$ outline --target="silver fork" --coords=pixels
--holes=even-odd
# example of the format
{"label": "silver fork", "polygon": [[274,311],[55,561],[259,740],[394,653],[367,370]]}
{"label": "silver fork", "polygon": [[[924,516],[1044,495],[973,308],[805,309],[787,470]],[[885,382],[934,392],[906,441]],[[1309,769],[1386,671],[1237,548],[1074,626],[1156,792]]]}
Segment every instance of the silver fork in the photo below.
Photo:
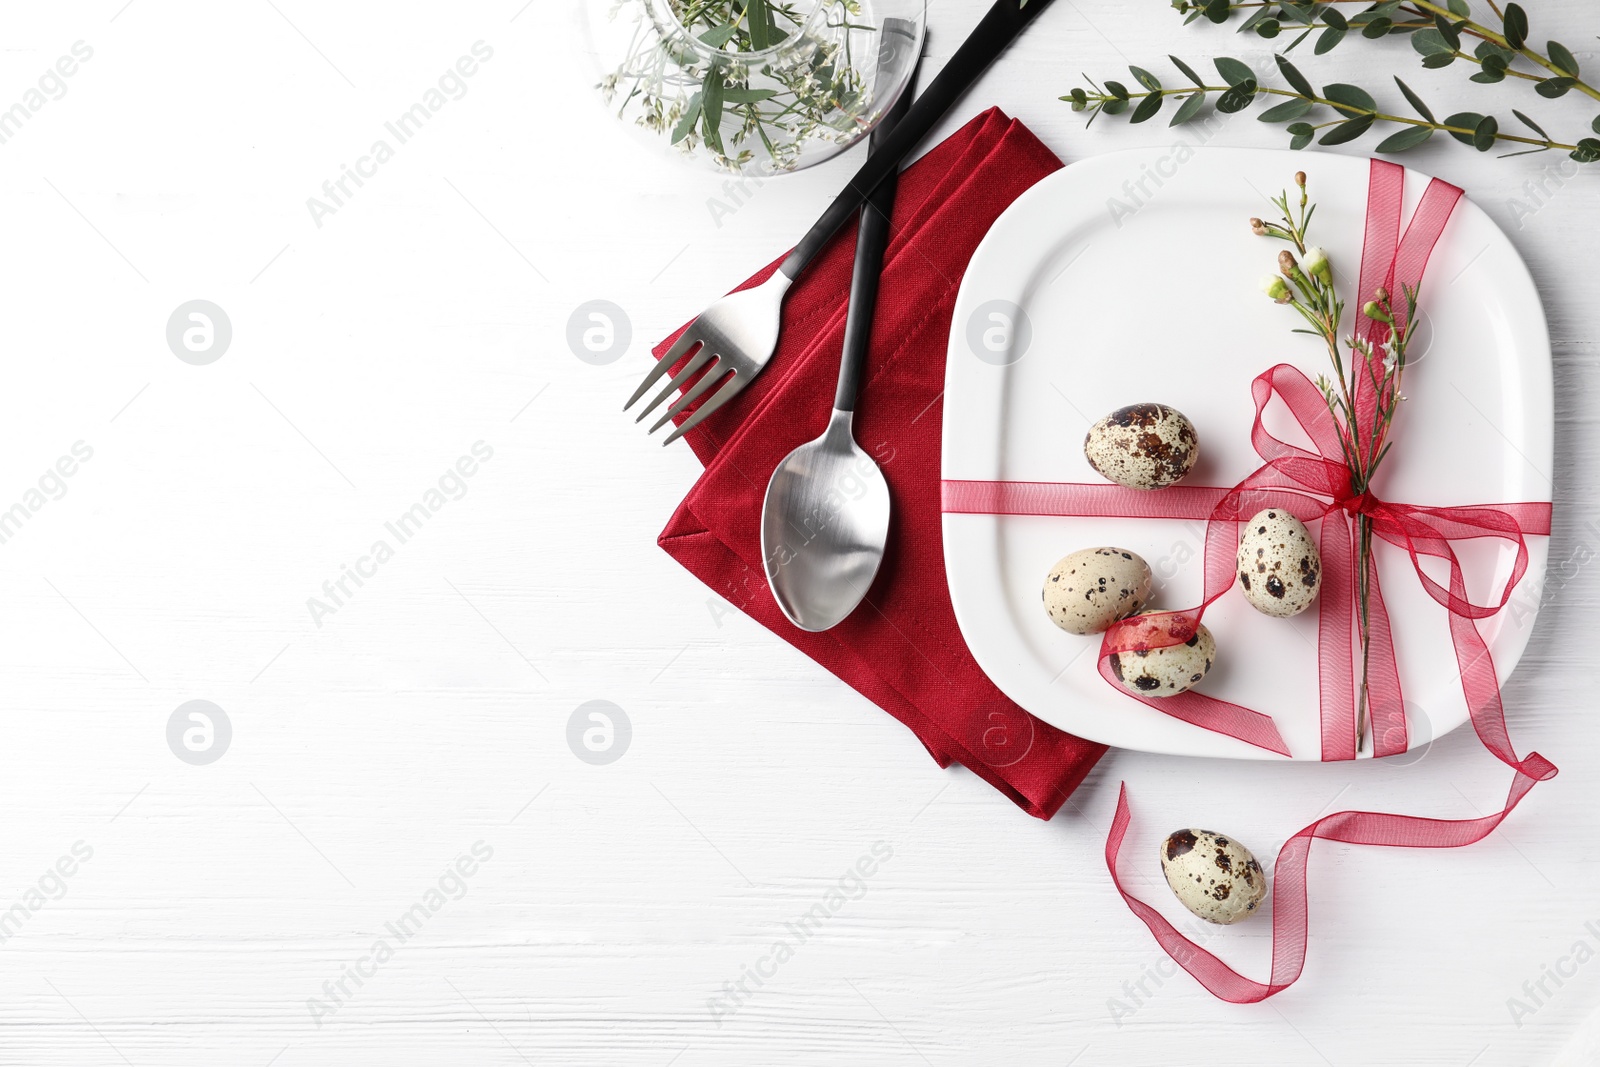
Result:
{"label": "silver fork", "polygon": [[[759,286],[723,297],[701,314],[648,374],[623,407],[629,409],[682,358],[696,348],[700,349],[637,416],[639,422],[703,369],[700,379],[650,427],[651,434],[703,396],[700,406],[662,442],[670,445],[730,400],[758,374],[774,354],[780,332],[783,297],[791,285],[841,227],[854,216],[885,177],[892,174],[986,68],[1052,0],[998,0],[919,97],[882,146],[876,150],[771,277]],[[908,20],[886,19],[879,58],[880,69],[891,63],[915,64],[920,51],[919,26]]]}

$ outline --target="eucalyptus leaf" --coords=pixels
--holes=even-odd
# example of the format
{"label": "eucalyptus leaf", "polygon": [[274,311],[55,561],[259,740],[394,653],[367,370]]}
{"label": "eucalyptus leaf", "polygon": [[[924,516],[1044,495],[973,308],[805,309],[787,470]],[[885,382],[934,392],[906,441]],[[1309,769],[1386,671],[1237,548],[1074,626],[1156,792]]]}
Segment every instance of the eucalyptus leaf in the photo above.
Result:
{"label": "eucalyptus leaf", "polygon": [[1547,43],[1547,50],[1551,61],[1564,73],[1575,78],[1580,75],[1580,68],[1578,62],[1571,52],[1563,45],[1553,40]]}
{"label": "eucalyptus leaf", "polygon": [[1344,114],[1353,116],[1377,111],[1376,103],[1370,94],[1356,86],[1342,83],[1324,85],[1321,95],[1333,103],[1337,110]]}
{"label": "eucalyptus leaf", "polygon": [[1313,96],[1317,95],[1308,79],[1284,56],[1278,54],[1275,58],[1280,71],[1294,90],[1305,96]]}
{"label": "eucalyptus leaf", "polygon": [[1281,23],[1276,19],[1269,18],[1262,20],[1260,24],[1256,27],[1257,34],[1264,39],[1273,39],[1277,37],[1281,31]]}
{"label": "eucalyptus leaf", "polygon": [[1494,144],[1498,130],[1498,121],[1492,116],[1484,116],[1473,131],[1472,145],[1480,151],[1488,151]]}
{"label": "eucalyptus leaf", "polygon": [[1525,125],[1544,139],[1549,140],[1549,134],[1533,120],[1519,110],[1513,109],[1513,114]]}
{"label": "eucalyptus leaf", "polygon": [[1205,83],[1199,76],[1187,63],[1175,56],[1169,54],[1169,59],[1180,72],[1182,73],[1198,87],[1204,88]]}
{"label": "eucalyptus leaf", "polygon": [[1447,6],[1451,12],[1459,17],[1465,18],[1470,17],[1471,10],[1467,0],[1448,0]]}
{"label": "eucalyptus leaf", "polygon": [[1600,140],[1593,138],[1584,138],[1578,142],[1576,149],[1569,156],[1576,161],[1582,163],[1594,162],[1600,159]]}
{"label": "eucalyptus leaf", "polygon": [[1330,6],[1321,12],[1323,22],[1330,27],[1345,30],[1349,29],[1349,21],[1335,8]]}
{"label": "eucalyptus leaf", "polygon": [[1271,16],[1271,6],[1264,4],[1245,20],[1237,32],[1244,33],[1255,29],[1259,23]]}
{"label": "eucalyptus leaf", "polygon": [[1514,51],[1521,51],[1526,44],[1529,28],[1527,15],[1521,6],[1515,3],[1508,3],[1505,8],[1503,22],[1503,34],[1509,47]]}
{"label": "eucalyptus leaf", "polygon": [[1416,111],[1429,122],[1436,122],[1433,114],[1424,101],[1407,85],[1396,75],[1394,80],[1407,100]]}
{"label": "eucalyptus leaf", "polygon": [[1485,63],[1479,71],[1470,77],[1472,81],[1485,84],[1493,84],[1504,80],[1505,76],[1504,69],[1505,68]]}
{"label": "eucalyptus leaf", "polygon": [[1215,24],[1220,24],[1226,21],[1231,12],[1229,0],[1208,0],[1204,9],[1205,16]]}
{"label": "eucalyptus leaf", "polygon": [[1316,4],[1280,3],[1279,7],[1284,14],[1303,23],[1308,23],[1314,21],[1316,17]]}
{"label": "eucalyptus leaf", "polygon": [[1339,44],[1346,34],[1347,30],[1341,28],[1330,26],[1321,33],[1314,47],[1314,54],[1321,55],[1330,51]]}
{"label": "eucalyptus leaf", "polygon": [[1130,65],[1129,69],[1144,88],[1153,92],[1158,92],[1161,88],[1161,83],[1154,75],[1140,67]]}
{"label": "eucalyptus leaf", "polygon": [[1375,151],[1389,154],[1401,152],[1419,145],[1427,141],[1435,131],[1429,126],[1410,126],[1389,136],[1377,145]]}
{"label": "eucalyptus leaf", "polygon": [[1435,26],[1413,32],[1411,36],[1412,47],[1418,52],[1425,56],[1441,53],[1450,53],[1456,51]]}
{"label": "eucalyptus leaf", "polygon": [[1220,96],[1217,103],[1217,110],[1224,113],[1234,113],[1248,107],[1255,97],[1257,89],[1257,83],[1252,79],[1232,87]]}
{"label": "eucalyptus leaf", "polygon": [[1600,116],[1598,116],[1591,122],[1591,127],[1596,133],[1600,133]]}
{"label": "eucalyptus leaf", "polygon": [[[1472,131],[1485,119],[1482,114],[1471,112],[1461,112],[1447,116],[1443,122],[1444,126],[1456,128],[1449,131],[1451,136],[1462,143],[1470,145],[1474,143]],[[1454,132],[1458,129],[1469,131],[1465,133]]]}
{"label": "eucalyptus leaf", "polygon": [[1205,101],[1205,93],[1197,91],[1185,98],[1169,123],[1169,126],[1176,126],[1188,122],[1199,112]]}
{"label": "eucalyptus leaf", "polygon": [[1448,66],[1455,61],[1455,56],[1451,53],[1435,53],[1424,57],[1422,61],[1423,68],[1436,69]]}
{"label": "eucalyptus leaf", "polygon": [[1296,150],[1302,149],[1310,143],[1316,133],[1314,127],[1306,123],[1293,123],[1287,129],[1291,136],[1290,148]]}
{"label": "eucalyptus leaf", "polygon": [[1105,84],[1106,90],[1110,93],[1118,100],[1125,102],[1129,99],[1130,95],[1129,90],[1120,82],[1108,79]]}
{"label": "eucalyptus leaf", "polygon": [[1239,85],[1247,81],[1253,81],[1255,77],[1254,73],[1249,66],[1238,60],[1224,56],[1215,58],[1214,63],[1219,73],[1229,85]]}
{"label": "eucalyptus leaf", "polygon": [[1104,102],[1100,107],[1105,113],[1114,115],[1119,114],[1127,110],[1129,105],[1128,99],[1124,98],[1113,98]]}
{"label": "eucalyptus leaf", "polygon": [[1342,123],[1332,128],[1319,139],[1318,143],[1327,146],[1342,144],[1360,137],[1373,125],[1374,115],[1366,114]]}
{"label": "eucalyptus leaf", "polygon": [[1452,51],[1459,51],[1461,43],[1459,28],[1441,15],[1435,14],[1434,19],[1435,29]]}
{"label": "eucalyptus leaf", "polygon": [[1387,35],[1393,24],[1392,20],[1383,17],[1379,17],[1365,24],[1362,29],[1362,36],[1369,39],[1377,39]]}
{"label": "eucalyptus leaf", "polygon": [[1291,99],[1267,110],[1258,116],[1258,120],[1271,123],[1286,122],[1303,117],[1311,111],[1315,105],[1310,100]]}
{"label": "eucalyptus leaf", "polygon": [[1164,101],[1164,96],[1158,92],[1152,92],[1140,101],[1130,117],[1130,123],[1138,123],[1146,121],[1160,111]]}
{"label": "eucalyptus leaf", "polygon": [[1563,76],[1544,79],[1535,84],[1535,91],[1543,97],[1552,99],[1562,97],[1575,83],[1575,79]]}

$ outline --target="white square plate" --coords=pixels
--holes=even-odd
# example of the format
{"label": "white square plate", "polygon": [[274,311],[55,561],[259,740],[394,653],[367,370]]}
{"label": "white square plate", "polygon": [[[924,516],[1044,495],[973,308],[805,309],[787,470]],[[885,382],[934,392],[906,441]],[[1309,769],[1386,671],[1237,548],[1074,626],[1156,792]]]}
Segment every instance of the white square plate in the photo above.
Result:
{"label": "white square plate", "polygon": [[[1276,215],[1268,201],[1305,169],[1316,210],[1310,238],[1328,249],[1353,316],[1369,169],[1365,158],[1272,150],[1173,147],[1113,153],[1070,165],[1028,190],[997,221],[971,260],[954,311],[946,375],[942,469],[945,480],[1101,481],[1082,455],[1089,424],[1117,407],[1150,400],[1175,406],[1195,422],[1202,456],[1184,484],[1232,486],[1261,464],[1249,442],[1252,378],[1274,364],[1287,361],[1313,377],[1327,370],[1327,353],[1317,338],[1289,333],[1298,317],[1264,297],[1256,285],[1285,244],[1251,234],[1247,219]],[[1462,198],[1434,252],[1421,288],[1421,309],[1390,454],[1374,487],[1380,498],[1426,506],[1550,500],[1553,438],[1552,372],[1545,316],[1532,280],[1510,241],[1480,208]],[[961,630],[980,667],[1020,706],[1069,733],[1119,747],[1190,755],[1278,759],[1273,753],[1175,719],[1115,691],[1095,670],[1100,636],[1076,637],[1053,626],[1041,606],[1040,589],[1051,564],[1073,550],[1107,543],[1139,552],[1156,572],[1154,607],[1192,607],[1202,598],[1204,524],[1180,521],[945,514],[943,532],[948,583]],[[1271,714],[1294,759],[1320,760],[1315,609],[1288,621],[1260,615],[1235,591],[1213,604],[1205,618],[1218,643],[1217,664],[1197,690]],[[1404,553],[1380,543],[1376,557],[1394,631],[1413,749],[1467,720],[1445,610],[1425,593]],[[1529,538],[1530,566],[1509,608],[1479,624],[1503,684],[1529,639],[1547,554],[1546,538]],[[1498,542],[1457,546],[1473,600],[1484,602],[1510,574],[1515,552]],[[1408,169],[1402,227],[1430,179]]]}

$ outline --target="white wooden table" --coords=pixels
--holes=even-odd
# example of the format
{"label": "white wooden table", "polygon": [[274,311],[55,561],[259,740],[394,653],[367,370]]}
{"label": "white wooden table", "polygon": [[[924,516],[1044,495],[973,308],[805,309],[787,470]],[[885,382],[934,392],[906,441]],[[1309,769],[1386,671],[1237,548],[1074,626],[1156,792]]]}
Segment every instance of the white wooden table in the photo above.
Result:
{"label": "white wooden table", "polygon": [[[1494,837],[1466,851],[1390,853],[1321,846],[1313,857],[1313,938],[1304,980],[1282,997],[1248,1008],[1218,1003],[1170,965],[1111,889],[1099,856],[1120,779],[1137,789],[1136,857],[1174,825],[1217,825],[1271,856],[1282,838],[1333,805],[1469,816],[1499,807],[1510,776],[1461,731],[1410,766],[1261,766],[1111,753],[1053,822],[1033,821],[967,771],[939,771],[903,727],[707,591],[653,543],[698,468],[686,448],[659,449],[618,412],[652,339],[796,238],[856,164],[859,153],[734,199],[721,177],[652,158],[601,113],[574,0],[319,6],[299,0],[96,0],[6,9],[0,109],[22,101],[63,55],[71,68],[0,144],[6,381],[0,400],[0,510],[23,504],[0,548],[5,743],[0,753],[0,1062],[11,1064],[1039,1064],[1525,1064],[1597,1062],[1575,1050],[1600,999],[1594,708],[1600,302],[1595,295],[1598,170],[1559,173],[1555,155],[1505,160],[1436,142],[1406,160],[1460,184],[1506,227],[1541,283],[1556,344],[1556,562],[1533,647],[1507,692],[1515,740],[1563,767]],[[1265,42],[1182,22],[1159,1],[1061,0],[943,126],[941,135],[991,104],[1021,118],[1065,158],[1174,139],[1164,124],[1083,123],[1056,97],[1132,62],[1168,72],[1164,55],[1265,57]],[[1518,106],[1564,130],[1586,126],[1596,108],[1466,84],[1461,70],[1426,72],[1400,40],[1303,60],[1315,79],[1384,87],[1395,70],[1442,108]],[[879,841],[864,888],[757,985],[744,972]],[[633,330],[627,358],[599,367],[575,358],[564,339],[574,309],[599,298],[622,307]],[[197,298],[224,309],[232,336],[220,359],[192,366],[168,348],[168,317]],[[633,732],[621,759],[593,766],[568,748],[568,718],[593,699],[622,708]],[[212,763],[189,764],[168,745],[174,709],[198,699],[221,708],[232,736]],[[476,71],[389,159],[363,162],[372,144],[465,55]],[[1535,36],[1562,38],[1598,68],[1591,5],[1535,3]],[[935,0],[933,60],[940,63],[981,13],[983,0]],[[1231,961],[1264,975],[1269,930],[1234,928],[1210,942]],[[1213,144],[1278,145],[1283,134],[1245,114],[1223,124]],[[367,175],[331,200],[345,165]]]}

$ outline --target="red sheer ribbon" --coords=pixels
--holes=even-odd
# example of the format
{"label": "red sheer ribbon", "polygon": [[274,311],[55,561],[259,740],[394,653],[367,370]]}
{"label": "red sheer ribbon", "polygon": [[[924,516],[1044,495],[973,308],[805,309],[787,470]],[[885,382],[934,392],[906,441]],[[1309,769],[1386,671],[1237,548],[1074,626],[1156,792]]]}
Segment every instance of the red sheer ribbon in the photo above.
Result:
{"label": "red sheer ribbon", "polygon": [[[1317,387],[1295,368],[1278,364],[1251,383],[1256,411],[1250,438],[1264,464],[1233,488],[1179,486],[1153,493],[1104,484],[944,481],[942,511],[953,513],[1188,519],[1207,520],[1204,601],[1194,609],[1161,612],[1117,623],[1103,637],[1098,670],[1121,693],[1109,663],[1112,654],[1172,646],[1190,639],[1206,608],[1233,586],[1240,525],[1264,507],[1278,507],[1319,528],[1323,588],[1319,600],[1319,671],[1322,760],[1354,759],[1356,705],[1361,666],[1355,637],[1359,606],[1355,518],[1366,516],[1375,537],[1406,550],[1418,578],[1432,598],[1446,609],[1464,694],[1475,731],[1489,751],[1516,772],[1505,806],[1493,815],[1471,820],[1445,820],[1376,812],[1335,812],[1300,830],[1281,848],[1274,871],[1274,946],[1271,979],[1266,985],[1244,977],[1188,939],[1124,887],[1115,862],[1131,818],[1124,785],[1106,848],[1107,863],[1120,894],[1172,957],[1217,997],[1235,1002],[1257,1002],[1293,984],[1303,968],[1307,937],[1306,870],[1312,839],[1405,847],[1459,847],[1482,839],[1504,819],[1534,784],[1554,776],[1556,767],[1536,753],[1519,759],[1508,737],[1493,660],[1474,620],[1492,617],[1504,607],[1528,567],[1527,535],[1549,535],[1551,507],[1542,502],[1436,507],[1383,502],[1370,492],[1355,494],[1334,419]],[[1402,236],[1399,228],[1405,171],[1395,164],[1372,160],[1360,288],[1363,303],[1380,284],[1391,292],[1398,322],[1404,323],[1403,286],[1415,287],[1462,191],[1435,178]],[[1408,739],[1392,635],[1374,561],[1369,560],[1368,709],[1376,756],[1406,752]],[[1161,712],[1283,755],[1290,754],[1270,717],[1233,703],[1191,692],[1158,699],[1129,694]],[[1500,538],[1517,548],[1512,572],[1497,595],[1482,604],[1471,601],[1453,541]],[[1282,440],[1265,429],[1263,413],[1274,400],[1282,404],[1311,445],[1310,451]],[[1375,346],[1387,342],[1390,326],[1359,315],[1355,330]],[[1370,386],[1355,393],[1366,426],[1378,399]],[[1446,564],[1449,585],[1439,583],[1423,569],[1424,557]],[[1355,443],[1367,455],[1376,442],[1363,431]]]}

